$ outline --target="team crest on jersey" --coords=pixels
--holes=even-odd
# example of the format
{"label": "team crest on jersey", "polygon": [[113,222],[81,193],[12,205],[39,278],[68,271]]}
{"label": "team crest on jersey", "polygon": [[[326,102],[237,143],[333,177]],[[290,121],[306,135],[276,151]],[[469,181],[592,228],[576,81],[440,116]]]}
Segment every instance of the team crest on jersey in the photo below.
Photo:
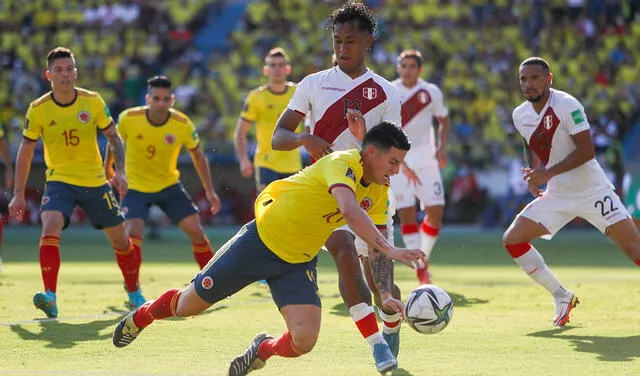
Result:
{"label": "team crest on jersey", "polygon": [[348,166],[345,176],[351,179],[355,182],[356,180],[354,171],[349,167]]}
{"label": "team crest on jersey", "polygon": [[164,140],[165,144],[169,145],[173,145],[175,143],[176,139],[174,135],[170,133],[169,133],[164,136]]}
{"label": "team crest on jersey", "polygon": [[428,97],[427,93],[423,91],[422,93],[421,91],[418,97],[420,103],[425,104],[428,102]]}
{"label": "team crest on jersey", "polygon": [[363,199],[360,204],[361,208],[367,211],[372,207],[373,203],[371,198],[367,197],[363,198]]}
{"label": "team crest on jersey", "polygon": [[211,277],[209,276],[205,276],[202,280],[201,284],[202,288],[206,289],[207,290],[211,289],[213,285],[213,281]]}
{"label": "team crest on jersey", "polygon": [[85,124],[89,122],[90,118],[90,114],[86,111],[82,111],[78,113],[78,119],[81,123]]}
{"label": "team crest on jersey", "polygon": [[363,97],[369,100],[372,100],[376,98],[377,96],[377,89],[375,88],[370,87],[367,87],[363,88]]}
{"label": "team crest on jersey", "polygon": [[553,119],[552,115],[546,115],[543,120],[544,126],[547,130],[551,129],[553,125]]}

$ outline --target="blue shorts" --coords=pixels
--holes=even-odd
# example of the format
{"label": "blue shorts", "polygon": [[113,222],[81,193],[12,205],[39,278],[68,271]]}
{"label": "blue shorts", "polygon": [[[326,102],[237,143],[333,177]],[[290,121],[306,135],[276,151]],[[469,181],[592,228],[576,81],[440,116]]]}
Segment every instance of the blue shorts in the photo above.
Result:
{"label": "blue shorts", "polygon": [[295,173],[280,173],[268,168],[264,167],[258,167],[256,171],[256,182],[259,188],[264,188],[272,182],[278,180],[286,178],[294,174]]}
{"label": "blue shorts", "polygon": [[45,190],[42,198],[40,212],[51,211],[58,211],[63,214],[65,223],[63,227],[67,227],[74,208],[78,205],[86,212],[93,226],[97,229],[109,228],[121,224],[124,220],[118,202],[109,184],[105,184],[98,187],[84,187],[56,181],[46,182]]}
{"label": "blue shorts", "polygon": [[146,193],[134,190],[128,190],[122,202],[122,210],[127,220],[137,218],[147,220],[151,205],[156,205],[176,224],[186,217],[199,212],[182,185],[179,183],[170,186],[158,192],[152,193]]}
{"label": "blue shorts", "polygon": [[273,299],[278,308],[289,305],[311,304],[320,307],[321,303],[318,293],[316,264],[317,257],[308,262],[295,264],[286,262],[273,253],[262,241],[259,237],[255,220],[243,226],[238,233],[218,250],[211,261],[197,274],[193,281],[197,293],[204,300],[212,304],[233,294],[250,284],[260,280],[266,280],[269,285]]}

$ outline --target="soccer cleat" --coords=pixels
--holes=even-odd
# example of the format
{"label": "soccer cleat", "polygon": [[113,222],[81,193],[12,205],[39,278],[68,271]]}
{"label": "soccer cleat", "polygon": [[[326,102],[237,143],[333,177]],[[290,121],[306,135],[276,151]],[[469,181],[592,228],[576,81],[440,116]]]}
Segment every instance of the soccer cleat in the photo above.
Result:
{"label": "soccer cleat", "polygon": [[257,282],[259,287],[269,287],[267,281],[265,280],[260,280]]}
{"label": "soccer cleat", "polygon": [[399,352],[400,339],[399,338],[400,330],[395,331],[397,332],[391,333],[385,333],[383,330],[382,336],[383,338],[387,343],[391,352],[396,359],[397,359]]}
{"label": "soccer cleat", "polygon": [[386,342],[382,342],[374,345],[373,350],[373,354],[376,366],[377,371],[384,375],[397,367],[398,363],[391,351],[388,344]]}
{"label": "soccer cleat", "polygon": [[263,368],[266,364],[266,362],[258,358],[258,349],[261,343],[265,341],[274,338],[264,333],[260,333],[255,336],[250,345],[244,352],[244,353],[232,360],[229,367],[228,376],[240,376],[248,374],[249,372]]}
{"label": "soccer cleat", "polygon": [[565,297],[555,300],[556,317],[553,322],[553,326],[563,326],[570,321],[570,314],[571,310],[579,304],[579,299],[572,293],[570,293]]}
{"label": "soccer cleat", "polygon": [[58,315],[57,301],[56,294],[48,289],[45,293],[39,292],[36,293],[33,298],[33,303],[36,308],[41,310],[45,313],[48,318],[56,318]]}
{"label": "soccer cleat", "polygon": [[136,309],[143,305],[146,301],[146,300],[142,294],[141,289],[139,289],[133,292],[127,292],[129,299],[127,306],[131,309]]}
{"label": "soccer cleat", "polygon": [[119,348],[125,347],[135,340],[144,328],[138,328],[135,324],[133,319],[134,315],[138,310],[131,312],[119,322],[113,334],[112,340],[114,345]]}

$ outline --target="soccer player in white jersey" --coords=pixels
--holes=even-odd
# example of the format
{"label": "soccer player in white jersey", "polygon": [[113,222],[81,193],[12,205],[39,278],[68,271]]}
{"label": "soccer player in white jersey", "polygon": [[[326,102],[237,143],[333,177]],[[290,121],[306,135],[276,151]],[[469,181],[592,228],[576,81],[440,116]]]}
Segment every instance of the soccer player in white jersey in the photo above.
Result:
{"label": "soccer player in white jersey", "polygon": [[[570,313],[579,301],[576,295],[564,287],[553,274],[539,253],[529,242],[536,237],[550,239],[574,217],[581,217],[613,240],[628,257],[640,267],[640,236],[623,204],[600,166],[594,158],[594,147],[590,132],[590,126],[582,105],[571,95],[551,88],[553,76],[547,61],[538,57],[530,57],[522,62],[519,68],[519,82],[525,101],[513,111],[513,120],[516,128],[525,140],[525,156],[529,162],[530,168],[523,168],[524,178],[528,183],[529,191],[536,198],[519,213],[503,236],[504,246],[515,261],[533,280],[547,289],[554,299],[556,315],[552,325],[561,327],[568,322]],[[535,153],[543,166],[537,167],[531,166],[531,152]],[[546,183],[546,190],[540,189]]]}
{"label": "soccer player in white jersey", "polygon": [[[333,33],[333,45],[337,66],[305,77],[299,84],[288,106],[279,119],[272,140],[274,150],[292,150],[303,145],[315,160],[333,151],[360,148],[361,142],[348,128],[347,115],[363,118],[368,129],[381,122],[401,123],[400,99],[396,88],[389,82],[366,67],[365,56],[374,39],[376,22],[373,12],[361,3],[348,2],[332,12],[328,24]],[[399,290],[393,283],[393,265],[389,259],[376,251],[369,257],[364,257],[362,262],[383,321],[383,334],[380,333],[371,301],[371,294],[362,275],[358,254],[368,256],[368,248],[356,249],[353,233],[345,226],[334,232],[325,245],[335,261],[339,277],[339,286],[342,297],[361,334],[371,347],[378,370],[383,369],[385,364],[392,362],[397,363],[396,359],[399,348],[400,313],[403,307]],[[310,117],[310,133],[294,133],[296,127],[306,115]],[[373,351],[379,343],[387,344],[385,352]],[[393,228],[388,226],[387,236],[393,233]],[[367,206],[372,203],[360,203]]]}
{"label": "soccer player in white jersey", "polygon": [[[391,83],[399,90],[402,102],[402,126],[412,142],[412,147],[401,168],[401,173],[391,177],[391,186],[395,195],[395,201],[401,223],[402,238],[407,247],[420,248],[428,260],[435,244],[442,222],[445,200],[440,168],[444,168],[447,162],[446,151],[447,137],[449,129],[448,109],[444,103],[442,91],[436,85],[418,77],[422,71],[423,55],[417,50],[410,49],[402,52],[398,57],[397,68],[399,78]],[[427,264],[416,268],[417,280],[423,284],[431,283]],[[420,226],[417,224],[415,198],[420,201],[421,207],[425,212],[425,217]],[[437,141],[433,125],[434,116],[439,123]]]}

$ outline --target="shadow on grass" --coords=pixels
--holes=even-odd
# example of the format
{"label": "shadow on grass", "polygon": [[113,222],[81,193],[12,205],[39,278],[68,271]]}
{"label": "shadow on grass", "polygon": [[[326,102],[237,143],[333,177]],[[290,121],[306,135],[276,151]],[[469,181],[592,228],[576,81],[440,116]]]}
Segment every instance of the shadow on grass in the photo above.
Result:
{"label": "shadow on grass", "polygon": [[27,329],[20,325],[13,325],[9,328],[23,340],[34,341],[40,341],[47,342],[46,348],[67,349],[76,346],[79,342],[90,341],[105,341],[111,338],[112,334],[111,331],[100,335],[100,332],[109,327],[114,325],[119,322],[120,317],[103,320],[98,320],[86,323],[74,323],[60,322],[53,320],[43,321],[39,322],[39,328],[33,331]]}
{"label": "shadow on grass", "polygon": [[579,335],[566,335],[565,333],[574,328],[570,326],[566,326],[561,328],[541,331],[528,334],[528,336],[542,338],[559,339],[569,341],[574,346],[576,351],[580,352],[596,354],[600,361],[627,362],[640,358],[640,354],[637,349],[640,348],[640,335],[630,336],[609,337],[605,336]]}
{"label": "shadow on grass", "polygon": [[413,376],[413,374],[402,368],[398,368],[392,371],[392,376]]}

